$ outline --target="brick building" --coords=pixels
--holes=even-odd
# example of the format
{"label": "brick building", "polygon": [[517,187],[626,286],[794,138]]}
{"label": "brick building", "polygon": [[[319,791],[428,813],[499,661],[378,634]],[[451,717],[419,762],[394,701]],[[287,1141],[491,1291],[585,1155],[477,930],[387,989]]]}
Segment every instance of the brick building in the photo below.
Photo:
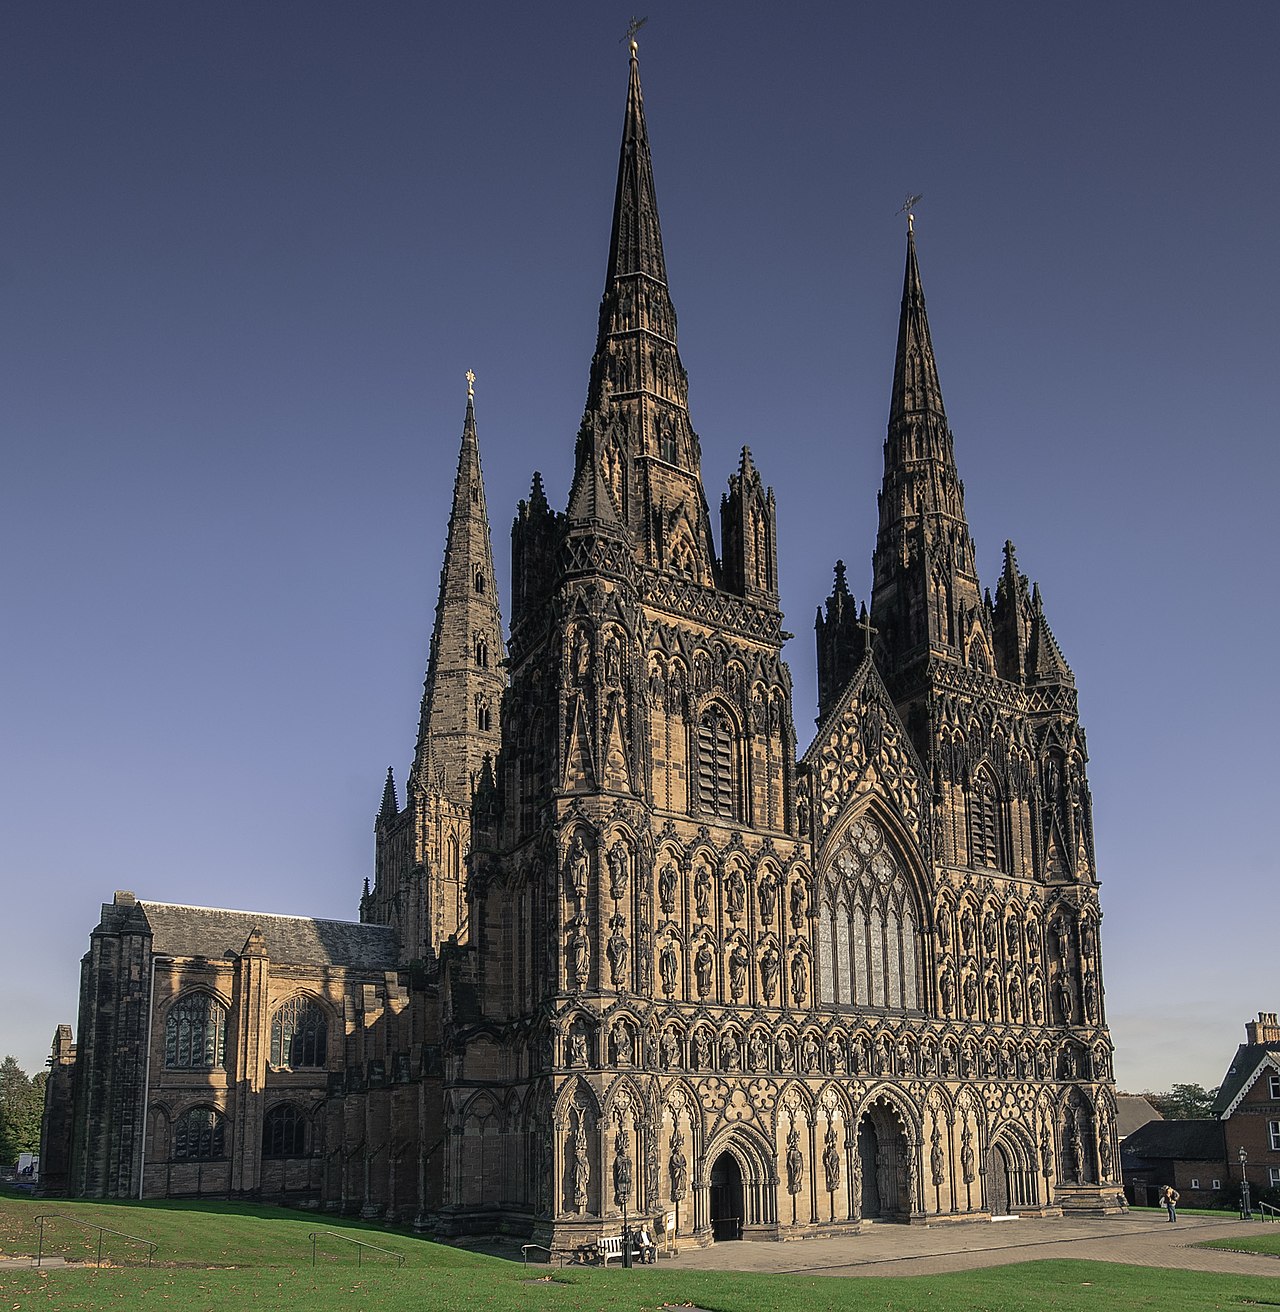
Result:
{"label": "brick building", "polygon": [[376,823],[375,871],[354,926],[167,906],[122,895],[105,909],[86,961],[74,1074],[69,1188],[87,1194],[208,1192],[300,1198],[422,1220],[445,1232],[512,1230],[569,1251],[637,1216],[671,1214],[693,1242],[855,1232],[867,1218],[922,1222],[1119,1207],[1116,1109],[1103,998],[1097,870],[1074,679],[1010,543],[994,598],[980,587],[910,227],[870,597],[858,605],[841,564],[817,625],[819,731],[798,755],[778,589],[775,501],[746,449],[721,498],[717,549],[668,283],[634,43],[605,283],[567,507],[553,510],[537,474],[514,519],[510,634],[503,644],[473,401],[469,395],[415,753],[402,801],[389,773]]}

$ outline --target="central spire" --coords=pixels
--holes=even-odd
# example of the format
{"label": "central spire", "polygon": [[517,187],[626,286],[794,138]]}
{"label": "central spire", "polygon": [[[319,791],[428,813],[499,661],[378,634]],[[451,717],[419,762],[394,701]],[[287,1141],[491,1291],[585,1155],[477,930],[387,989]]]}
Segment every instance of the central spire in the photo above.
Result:
{"label": "central spire", "polygon": [[636,45],[632,41],[628,93],[614,210],[613,227],[608,267],[607,283],[629,275],[642,274],[666,285],[666,272],[652,171],[651,157],[645,118]]}

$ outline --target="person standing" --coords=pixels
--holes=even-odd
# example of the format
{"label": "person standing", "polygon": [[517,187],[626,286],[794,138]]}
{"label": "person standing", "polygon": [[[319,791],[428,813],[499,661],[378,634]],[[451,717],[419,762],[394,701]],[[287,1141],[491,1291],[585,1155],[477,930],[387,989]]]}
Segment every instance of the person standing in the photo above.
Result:
{"label": "person standing", "polygon": [[1159,1196],[1161,1205],[1167,1208],[1169,1222],[1177,1222],[1176,1210],[1180,1197],[1179,1193],[1171,1185],[1167,1185],[1162,1188]]}

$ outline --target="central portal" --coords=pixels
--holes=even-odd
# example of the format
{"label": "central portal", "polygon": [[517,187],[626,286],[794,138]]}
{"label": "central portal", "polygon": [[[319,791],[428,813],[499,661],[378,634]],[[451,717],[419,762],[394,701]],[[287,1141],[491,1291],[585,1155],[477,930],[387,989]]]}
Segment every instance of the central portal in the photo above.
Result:
{"label": "central portal", "polygon": [[725,1151],[716,1160],[712,1167],[710,1175],[710,1215],[713,1237],[716,1241],[741,1239],[743,1206],[743,1185],[741,1172],[738,1162],[732,1153]]}

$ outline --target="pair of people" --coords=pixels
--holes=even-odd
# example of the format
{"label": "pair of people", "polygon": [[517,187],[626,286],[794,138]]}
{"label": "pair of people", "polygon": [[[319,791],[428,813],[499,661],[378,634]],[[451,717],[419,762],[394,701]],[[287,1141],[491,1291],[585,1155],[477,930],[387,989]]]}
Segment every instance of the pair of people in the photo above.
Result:
{"label": "pair of people", "polygon": [[1169,1222],[1177,1222],[1176,1210],[1180,1197],[1179,1193],[1170,1185],[1166,1185],[1161,1190],[1159,1196],[1160,1204],[1167,1209]]}

